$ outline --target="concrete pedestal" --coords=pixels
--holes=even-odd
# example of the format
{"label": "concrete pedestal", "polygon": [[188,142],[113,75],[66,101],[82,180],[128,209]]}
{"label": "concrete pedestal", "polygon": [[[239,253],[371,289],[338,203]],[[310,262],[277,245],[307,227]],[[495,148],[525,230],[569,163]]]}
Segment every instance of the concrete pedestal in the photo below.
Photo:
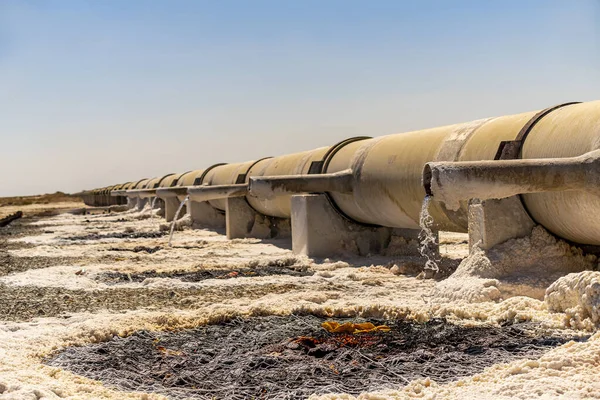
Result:
{"label": "concrete pedestal", "polygon": [[529,216],[525,210],[518,196],[514,196],[506,199],[491,199],[483,201],[476,199],[469,200],[468,213],[469,248],[471,252],[475,245],[483,250],[487,250],[510,239],[518,238],[528,236],[536,224]]}
{"label": "concrete pedestal", "polygon": [[226,229],[228,239],[241,238],[257,238],[262,239],[283,238],[291,236],[290,220],[266,216],[258,213],[250,206],[244,197],[228,197],[226,203]]}
{"label": "concrete pedestal", "polygon": [[394,247],[398,247],[398,242],[403,249],[393,249],[407,255],[418,255],[418,230],[397,230],[385,227],[371,227],[356,223],[342,216],[331,204],[327,196],[323,194],[292,195],[292,216],[291,221],[293,236],[293,253],[311,257],[324,258],[335,256],[350,255],[386,254],[393,236],[399,239],[394,241]]}
{"label": "concrete pedestal", "polygon": [[192,221],[192,228],[197,229],[207,228],[220,229],[225,228],[226,223],[224,214],[213,207],[207,202],[195,202],[190,200],[187,204],[187,209]]}
{"label": "concrete pedestal", "polygon": [[131,197],[127,197],[127,207],[128,209],[132,209],[137,207],[138,199],[139,198]]}
{"label": "concrete pedestal", "polygon": [[161,217],[165,217],[166,211],[166,205],[164,200],[160,198],[157,198],[154,204],[154,208],[158,210],[156,214],[157,215]]}
{"label": "concrete pedestal", "polygon": [[137,205],[137,210],[139,211],[143,210],[146,205],[147,205],[148,201],[148,199],[146,198],[139,198],[138,197],[136,207]]}
{"label": "concrete pedestal", "polygon": [[[163,197],[165,211],[165,215],[164,215],[166,222],[170,222],[174,220],[175,214],[179,207],[181,203],[176,196],[171,197]],[[180,216],[185,215],[185,211],[182,209]],[[185,205],[184,208],[185,210]]]}

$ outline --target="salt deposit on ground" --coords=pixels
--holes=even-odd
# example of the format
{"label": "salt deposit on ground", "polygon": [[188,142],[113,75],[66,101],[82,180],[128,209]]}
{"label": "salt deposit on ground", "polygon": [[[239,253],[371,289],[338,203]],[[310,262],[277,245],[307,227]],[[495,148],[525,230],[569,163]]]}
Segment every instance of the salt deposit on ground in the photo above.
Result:
{"label": "salt deposit on ground", "polygon": [[559,312],[564,312],[569,319],[568,324],[572,326],[579,326],[583,323],[598,325],[600,321],[600,272],[592,271],[586,271],[581,273],[575,273],[569,274],[559,279],[551,285],[546,291],[545,301],[550,311]]}
{"label": "salt deposit on ground", "polygon": [[465,258],[451,277],[437,286],[436,295],[438,301],[464,301],[469,302],[498,301],[509,297],[523,295],[540,299],[544,298],[546,288],[557,279],[568,273],[596,269],[598,261],[594,255],[584,255],[581,250],[555,238],[540,226],[536,226],[529,237],[512,239],[487,251],[475,249],[474,253]]}
{"label": "salt deposit on ground", "polygon": [[[174,234],[172,247],[167,246],[168,235],[152,238],[110,238],[104,236],[129,232],[158,232],[163,219],[142,217],[138,211],[120,214],[84,215],[63,214],[31,222],[26,234],[9,237],[8,263],[24,260],[47,260],[45,267],[0,268],[0,316],[0,399],[87,398],[117,399],[132,398],[159,399],[159,395],[123,392],[43,363],[44,358],[64,347],[105,341],[116,335],[124,336],[141,329],[178,329],[198,326],[234,315],[284,315],[294,312],[339,317],[413,318],[422,322],[434,316],[445,317],[459,324],[502,324],[514,321],[533,321],[551,329],[572,329],[593,330],[598,321],[599,273],[584,271],[597,268],[595,258],[587,257],[537,227],[530,238],[519,239],[503,245],[511,251],[481,253],[463,262],[451,278],[441,282],[420,279],[399,272],[415,272],[410,267],[415,259],[378,257],[316,261],[292,255],[289,242],[249,239],[229,241],[215,231],[186,229]],[[414,381],[406,386],[399,380],[397,390],[353,396],[341,394],[322,396],[318,399],[487,398],[600,398],[600,385],[596,378],[600,371],[600,336],[596,335],[585,343],[568,343],[550,351],[536,360],[522,360],[490,367],[480,374],[443,385],[427,380]],[[126,282],[110,285],[99,279],[104,272],[141,273],[145,271],[169,272],[207,269],[262,268],[270,265],[298,266],[314,272],[312,276],[279,275],[185,282],[179,279],[155,277],[139,282]],[[455,258],[467,256],[465,235],[441,235],[441,255]],[[561,271],[573,272],[554,283],[532,277],[558,279]],[[133,251],[140,246],[149,248],[161,247],[155,252]],[[68,239],[97,233],[95,240]],[[540,255],[551,256],[542,262]]]}
{"label": "salt deposit on ground", "polygon": [[25,206],[18,205],[4,206],[0,207],[0,218],[8,215],[13,214],[18,211],[23,211],[26,216],[32,214],[36,214],[50,210],[54,211],[69,210],[83,207],[83,203],[74,201],[72,202],[63,202],[48,204],[33,204]]}

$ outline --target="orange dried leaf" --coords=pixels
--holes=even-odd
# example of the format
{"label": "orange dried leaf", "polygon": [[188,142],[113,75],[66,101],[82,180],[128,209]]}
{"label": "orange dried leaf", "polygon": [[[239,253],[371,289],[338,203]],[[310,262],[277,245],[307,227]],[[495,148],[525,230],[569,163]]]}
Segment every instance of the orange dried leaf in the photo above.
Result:
{"label": "orange dried leaf", "polygon": [[354,334],[372,332],[376,331],[387,332],[391,330],[388,326],[384,325],[376,326],[370,322],[362,323],[353,323],[349,322],[341,324],[335,321],[327,321],[322,323],[322,327],[326,330],[331,333],[341,333]]}
{"label": "orange dried leaf", "polygon": [[162,346],[156,346],[157,350],[166,355],[173,356],[180,356],[184,354],[180,351],[170,350]]}
{"label": "orange dried leaf", "polygon": [[362,323],[354,324],[354,333],[357,333],[370,332],[376,329],[375,325],[371,323],[367,322],[368,323]]}
{"label": "orange dried leaf", "polygon": [[335,330],[340,324],[334,321],[325,321],[327,322],[323,322],[321,325],[324,329],[331,333],[333,333]]}
{"label": "orange dried leaf", "polygon": [[337,333],[344,333],[353,334],[355,331],[355,327],[353,323],[347,322],[337,327],[334,332]]}

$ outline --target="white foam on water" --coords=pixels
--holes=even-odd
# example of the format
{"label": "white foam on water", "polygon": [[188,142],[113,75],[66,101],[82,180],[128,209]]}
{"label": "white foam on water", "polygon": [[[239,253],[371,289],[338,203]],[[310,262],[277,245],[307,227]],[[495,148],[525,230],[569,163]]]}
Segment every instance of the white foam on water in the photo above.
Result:
{"label": "white foam on water", "polygon": [[151,203],[151,205],[149,209],[150,217],[151,219],[153,216],[152,210],[153,210],[158,199],[158,197],[154,197]]}

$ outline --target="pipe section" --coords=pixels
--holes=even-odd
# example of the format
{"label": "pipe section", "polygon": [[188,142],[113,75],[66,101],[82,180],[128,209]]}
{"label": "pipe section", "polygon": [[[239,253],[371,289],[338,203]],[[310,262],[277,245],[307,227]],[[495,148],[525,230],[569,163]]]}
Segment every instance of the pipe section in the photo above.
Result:
{"label": "pipe section", "polygon": [[[441,154],[448,159],[455,159],[461,143],[486,121],[475,122],[400,134],[391,135],[350,143],[337,151],[326,163],[325,173],[335,173],[351,169],[353,178],[351,193],[330,192],[329,195],[339,210],[349,218],[361,223],[399,228],[419,229],[419,217],[425,193],[421,184],[421,177],[423,166],[426,162],[434,160]],[[466,225],[457,224],[449,218],[443,210],[435,205],[429,209],[440,228],[466,232]]]}
{"label": "pipe section", "polygon": [[164,187],[157,189],[157,195],[162,198],[167,198],[176,197],[181,203],[188,194],[187,191],[188,187],[195,185],[201,185],[204,178],[207,172],[216,167],[225,164],[216,164],[206,169],[194,170],[181,174],[176,181],[173,181],[169,187]]}
{"label": "pipe section", "polygon": [[198,202],[221,200],[231,197],[244,197],[247,193],[247,184],[243,183],[244,184],[220,185],[215,185],[211,186],[207,185],[203,186],[196,186],[188,187],[187,190],[190,200]]}
{"label": "pipe section", "polygon": [[201,186],[194,186],[187,189],[190,199],[197,202],[207,201],[216,209],[224,211],[226,206],[225,198],[246,196],[246,200],[253,209],[262,214],[273,217],[286,218],[291,218],[291,198],[289,194],[279,193],[279,195],[268,198],[261,196],[248,196],[248,190],[251,178],[263,176],[296,176],[308,174],[313,162],[321,160],[330,147],[324,147],[313,150],[271,158],[266,158],[255,161],[217,166],[205,175]]}
{"label": "pipe section", "polygon": [[[245,179],[245,183],[250,184],[250,178],[272,176],[303,176],[309,173],[312,163],[320,161],[330,148],[328,147],[323,147],[312,150],[275,157],[259,161],[250,168]],[[247,196],[246,198],[251,207],[258,212],[271,217],[286,218],[291,218],[291,195],[281,193],[281,195],[269,198],[265,198],[261,196]]]}
{"label": "pipe section", "polygon": [[172,189],[178,189],[177,185],[181,177],[185,175],[190,172],[174,174],[164,178],[157,187],[155,192],[156,196],[164,200],[168,198],[177,198],[177,193]]}
{"label": "pipe section", "polygon": [[462,201],[473,199],[500,199],[527,193],[577,191],[587,191],[596,195],[600,195],[600,150],[596,150],[577,157],[561,158],[461,162],[442,162],[426,163],[423,174],[423,183],[427,194],[433,196],[436,201],[443,202],[446,207],[453,210],[459,210]]}
{"label": "pipe section", "polygon": [[351,169],[331,174],[301,175],[287,175],[277,176],[255,177],[250,177],[249,189],[250,195],[254,197],[270,200],[280,196],[290,196],[296,193],[321,193],[328,192],[351,193],[353,178]]}
{"label": "pipe section", "polygon": [[[472,122],[401,134],[390,135],[348,144],[331,157],[324,172],[332,173],[351,169],[354,177],[352,193],[330,193],[331,198],[339,210],[351,219],[362,223],[400,228],[419,228],[419,215],[426,192],[421,182],[424,165],[429,162],[449,161],[454,162],[494,160],[502,144],[516,139],[523,128],[528,125],[529,134],[524,141],[521,153],[521,158],[554,158],[575,157],[600,148],[600,102],[569,104],[546,113],[534,124],[528,124],[539,112],[531,112],[509,116],[485,119]],[[523,195],[525,205],[534,220],[559,236],[579,243],[600,244],[600,228],[596,227],[589,215],[591,210],[600,210],[597,195],[581,191],[562,191],[557,192],[532,193]],[[458,209],[453,210],[434,200],[429,209],[437,229],[466,232],[468,228],[468,212],[466,202],[461,203]]]}
{"label": "pipe section", "polygon": [[157,187],[158,188],[166,188],[175,186],[180,178],[180,177],[184,175],[186,173],[181,173],[177,174],[173,174],[165,176],[159,183]]}
{"label": "pipe section", "polygon": [[[195,182],[193,193],[188,190],[190,197],[193,201],[204,201],[195,199],[202,198],[201,192],[204,190],[211,191],[207,186],[222,186],[222,188],[216,189],[216,192],[222,191],[225,186],[244,184],[248,171],[252,166],[265,160],[261,159],[256,161],[251,161],[240,163],[224,164],[216,166],[205,173],[200,182]],[[220,211],[225,211],[226,207],[226,197],[214,197],[216,193],[214,190],[211,194],[207,194],[206,197],[210,197],[209,204],[213,207]],[[203,185],[201,187],[197,187],[200,183]],[[226,191],[221,193],[228,193]]]}
{"label": "pipe section", "polygon": [[[600,100],[563,107],[554,111],[540,120],[531,130],[524,141],[521,151],[521,159],[575,157],[600,148]],[[566,191],[523,194],[523,201],[528,211],[534,220],[556,235],[577,243],[595,245],[600,245],[600,226],[595,217],[600,211],[600,201],[595,193],[591,191]]]}
{"label": "pipe section", "polygon": [[135,190],[130,190],[126,192],[128,196],[145,199],[146,198],[150,198],[155,197],[156,193],[156,189],[133,189]]}
{"label": "pipe section", "polygon": [[160,188],[156,189],[156,193],[158,197],[165,199],[166,198],[178,198],[181,196],[185,197],[186,196],[188,191],[188,186],[184,186],[182,187]]}

